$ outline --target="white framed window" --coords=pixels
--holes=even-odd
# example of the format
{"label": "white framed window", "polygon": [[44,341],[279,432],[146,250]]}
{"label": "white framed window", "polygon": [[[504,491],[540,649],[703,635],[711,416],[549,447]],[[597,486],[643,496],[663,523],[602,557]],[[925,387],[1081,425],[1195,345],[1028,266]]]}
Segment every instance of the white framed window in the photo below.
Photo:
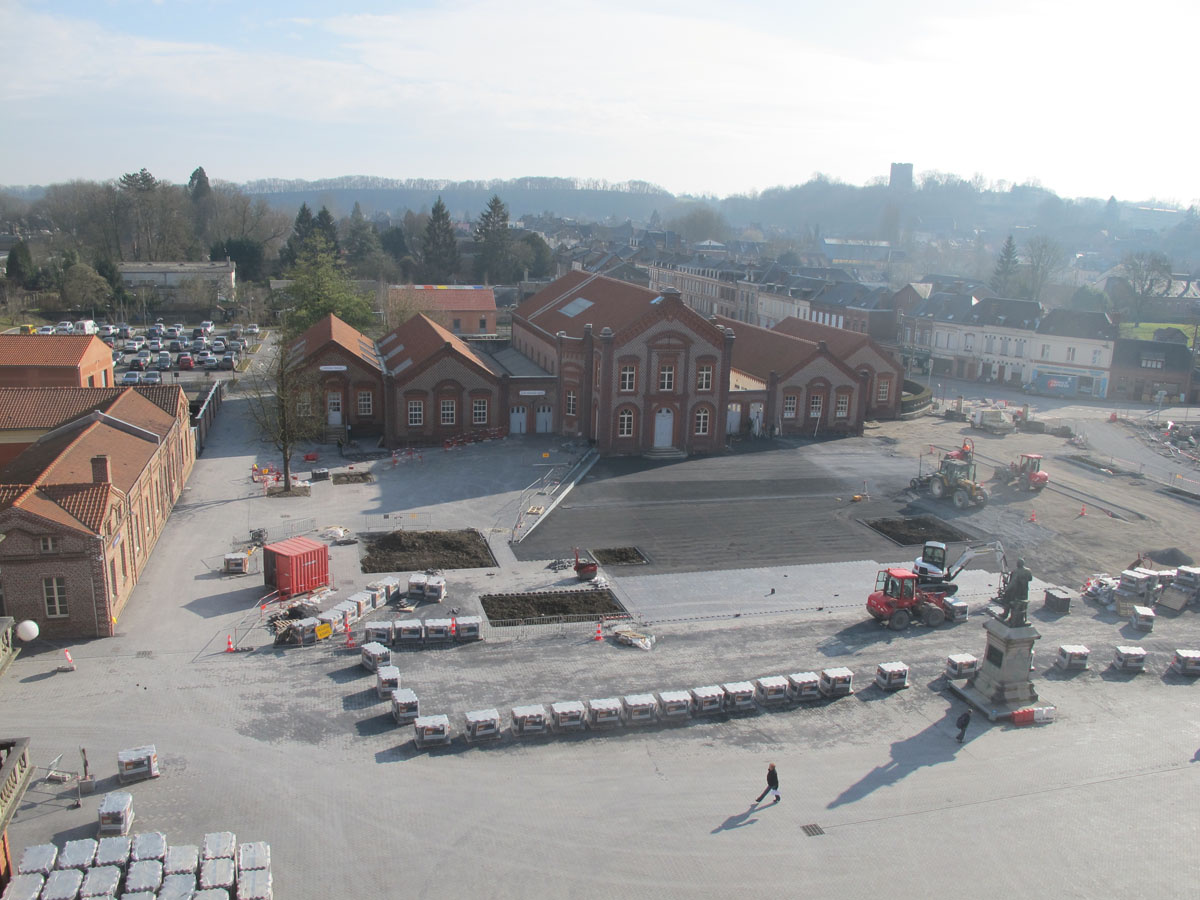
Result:
{"label": "white framed window", "polygon": [[1050,359],[1050,345],[1046,344],[1041,344],[1041,359]]}
{"label": "white framed window", "polygon": [[1092,354],[1092,365],[1097,365],[1101,364],[1102,356],[1102,351],[1099,349],[1093,349]]}
{"label": "white framed window", "polygon": [[823,405],[823,397],[819,394],[815,394],[810,397],[809,412],[810,418],[820,418],[822,413]]}
{"label": "white framed window", "polygon": [[784,418],[796,418],[798,400],[795,395],[787,395],[784,397],[783,412]]}
{"label": "white framed window", "polygon": [[373,416],[373,393],[370,391],[359,391],[357,395],[357,412],[359,416]]}
{"label": "white framed window", "polygon": [[420,400],[410,400],[408,403],[408,423],[409,427],[422,426],[424,418],[424,402]]}
{"label": "white framed window", "polygon": [[964,338],[964,351],[974,351],[974,333],[967,333]]}
{"label": "white framed window", "polygon": [[54,536],[42,536],[39,540],[39,548],[41,553],[54,553],[58,552],[60,548],[59,539]]}
{"label": "white framed window", "polygon": [[1022,339],[1017,339],[1015,343],[1015,349],[1014,356],[1018,358],[1023,358],[1024,356],[1025,341]]}
{"label": "white framed window", "polygon": [[577,414],[577,396],[575,390],[568,390],[566,394],[566,415],[573,416]]}
{"label": "white framed window", "polygon": [[1074,361],[1076,354],[1076,349],[1073,345],[1066,348],[1066,355],[1067,361]]}
{"label": "white framed window", "polygon": [[443,425],[454,425],[456,422],[456,401],[452,399],[443,399],[440,404],[440,423]]}
{"label": "white framed window", "polygon": [[634,392],[636,389],[636,367],[632,365],[625,365],[620,368],[619,390],[622,392]]}
{"label": "white framed window", "polygon": [[674,365],[661,365],[659,371],[659,390],[665,392],[673,391],[674,387]]}
{"label": "white framed window", "polygon": [[699,436],[708,435],[710,426],[710,414],[708,408],[699,408],[695,414],[695,428],[694,433]]}
{"label": "white framed window", "polygon": [[312,397],[306,394],[298,396],[296,403],[296,411],[299,416],[304,417],[308,417],[312,416]]}
{"label": "white framed window", "polygon": [[485,398],[477,398],[472,400],[472,422],[476,425],[483,425],[488,423],[488,400]]}
{"label": "white framed window", "polygon": [[699,366],[697,373],[697,391],[710,391],[712,387],[713,366],[709,364]]}
{"label": "white framed window", "polygon": [[633,433],[633,412],[628,409],[623,409],[619,412],[618,419],[618,437],[625,438],[632,437]]}
{"label": "white framed window", "polygon": [[63,618],[69,616],[65,587],[65,577],[48,577],[43,579],[43,593],[46,613],[49,618]]}
{"label": "white framed window", "polygon": [[835,409],[835,418],[848,418],[850,395],[842,393],[837,395]]}
{"label": "white framed window", "polygon": [[885,403],[889,402],[890,392],[890,379],[879,379],[877,386],[877,403]]}

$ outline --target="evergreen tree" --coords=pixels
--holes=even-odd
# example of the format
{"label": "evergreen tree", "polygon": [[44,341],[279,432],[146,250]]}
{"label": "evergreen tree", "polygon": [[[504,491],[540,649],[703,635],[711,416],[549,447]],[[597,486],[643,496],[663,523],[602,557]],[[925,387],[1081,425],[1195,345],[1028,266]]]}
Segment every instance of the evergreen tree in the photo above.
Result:
{"label": "evergreen tree", "polygon": [[383,231],[379,236],[380,244],[383,250],[391,256],[396,262],[400,262],[409,253],[403,228],[396,226],[391,226]]}
{"label": "evergreen tree", "polygon": [[29,287],[38,273],[28,246],[22,239],[14,245],[9,252],[7,263],[7,279],[9,283],[22,287]]}
{"label": "evergreen tree", "polygon": [[225,240],[214,242],[210,249],[210,259],[215,261],[227,258],[236,264],[238,282],[259,282],[265,279],[265,250],[262,243],[248,238],[230,238]]}
{"label": "evergreen tree", "polygon": [[199,203],[210,197],[212,192],[207,175],[203,167],[197,167],[190,176],[187,188],[187,193],[190,199],[194,203]]}
{"label": "evergreen tree", "polygon": [[281,267],[285,270],[294,266],[298,261],[302,248],[314,232],[315,226],[313,215],[306,203],[302,203],[293,224],[292,232],[279,255]]}
{"label": "evergreen tree", "polygon": [[989,286],[996,295],[1003,297],[1009,297],[1016,286],[1016,279],[1018,267],[1017,250],[1011,233],[1003,244]]}
{"label": "evergreen tree", "polygon": [[357,292],[353,283],[344,271],[342,264],[322,234],[316,232],[301,248],[297,264],[286,273],[292,282],[285,291],[290,309],[286,317],[285,328],[289,336],[297,334],[331,313],[359,330],[366,329],[375,323],[375,317],[369,300]]}
{"label": "evergreen tree", "polygon": [[486,209],[481,215],[475,229],[474,236],[480,248],[475,260],[475,271],[476,279],[485,283],[505,283],[513,280],[513,260],[511,250],[508,210],[497,194],[492,196]]}
{"label": "evergreen tree", "polygon": [[314,220],[314,230],[322,235],[336,257],[341,251],[336,223],[328,209],[323,206]]}
{"label": "evergreen tree", "polygon": [[423,276],[426,282],[431,284],[450,283],[457,272],[460,263],[455,230],[447,209],[440,196],[432,208],[430,217],[425,229],[422,247]]}
{"label": "evergreen tree", "polygon": [[381,249],[379,235],[373,223],[367,220],[362,211],[359,203],[355,202],[353,209],[345,228],[345,243],[347,259],[352,263],[362,263],[379,253]]}
{"label": "evergreen tree", "polygon": [[522,240],[531,250],[531,259],[529,265],[529,276],[535,278],[542,278],[550,275],[552,266],[553,258],[551,249],[544,239],[534,233],[529,233],[524,236]]}

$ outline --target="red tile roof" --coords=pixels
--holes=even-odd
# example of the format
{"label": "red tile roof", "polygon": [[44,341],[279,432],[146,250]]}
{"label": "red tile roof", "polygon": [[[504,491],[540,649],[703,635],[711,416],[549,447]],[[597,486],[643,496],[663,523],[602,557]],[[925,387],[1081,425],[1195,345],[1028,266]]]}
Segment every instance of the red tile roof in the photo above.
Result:
{"label": "red tile roof", "polygon": [[[90,349],[106,355],[110,352],[101,340],[93,335],[12,335],[0,334],[0,366],[78,367]],[[93,345],[99,345],[99,351]]]}
{"label": "red tile roof", "polygon": [[592,324],[594,334],[608,326],[616,333],[651,310],[650,303],[659,296],[656,292],[625,282],[581,271],[574,271],[558,279],[518,306],[513,314],[552,336],[561,331],[574,338],[582,338],[585,324]]}
{"label": "red tile roof", "polygon": [[411,308],[417,311],[463,311],[494,312],[496,308],[493,288],[487,286],[440,285],[389,285],[389,300],[404,305],[411,304]]}
{"label": "red tile roof", "polygon": [[290,349],[290,354],[299,354],[302,359],[308,358],[330,343],[337,345],[352,355],[357,357],[376,370],[381,369],[374,342],[369,338],[331,313],[312,325],[293,342]]}
{"label": "red tile roof", "polygon": [[112,503],[120,494],[110,484],[81,484],[41,486],[20,484],[8,484],[0,486],[0,510],[18,509],[76,531],[100,535]]}
{"label": "red tile roof", "polygon": [[718,316],[716,320],[719,324],[734,331],[735,337],[733,346],[732,367],[737,370],[754,376],[765,381],[773,370],[781,379],[811,359],[820,352],[816,342],[804,340],[746,323]]}
{"label": "red tile roof", "polygon": [[71,387],[26,387],[0,388],[0,429],[52,429],[93,411],[111,412],[113,406],[125,393],[135,393],[174,417],[182,402],[186,407],[186,400],[182,398],[182,388],[175,385],[148,385],[135,387],[85,388]]}
{"label": "red tile roof", "polygon": [[773,330],[780,333],[811,341],[824,341],[837,358],[844,359],[872,341],[870,336],[866,334],[839,328],[796,317],[788,317],[776,324]]}
{"label": "red tile roof", "polygon": [[462,358],[465,363],[481,369],[494,376],[500,374],[493,361],[481,354],[475,354],[467,343],[425,315],[419,313],[408,320],[380,340],[378,344],[387,372],[396,373],[422,363],[444,348]]}

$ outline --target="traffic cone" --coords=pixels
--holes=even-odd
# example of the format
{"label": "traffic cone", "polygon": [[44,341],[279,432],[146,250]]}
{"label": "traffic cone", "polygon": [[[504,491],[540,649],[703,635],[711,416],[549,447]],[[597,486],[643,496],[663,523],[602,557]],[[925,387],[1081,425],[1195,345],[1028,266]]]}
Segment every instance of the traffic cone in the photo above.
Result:
{"label": "traffic cone", "polygon": [[596,632],[593,640],[598,642],[603,640],[602,629],[602,621],[597,622]]}
{"label": "traffic cone", "polygon": [[1081,510],[1079,516],[1084,518],[1087,514],[1086,504],[1081,506]]}
{"label": "traffic cone", "polygon": [[235,649],[231,633],[230,635],[227,635],[227,643],[226,652],[229,653],[235,652]]}
{"label": "traffic cone", "polygon": [[1032,509],[1028,521],[1030,523],[1036,524],[1037,522],[1036,511]]}
{"label": "traffic cone", "polygon": [[64,652],[66,663],[65,668],[70,671],[75,671],[76,667],[72,657],[69,650],[64,650]]}
{"label": "traffic cone", "polygon": [[456,617],[452,617],[450,627],[450,634],[451,638],[455,638],[457,636],[457,632]]}
{"label": "traffic cone", "polygon": [[345,646],[346,649],[352,649],[357,647],[352,629],[351,628],[348,613],[345,613],[343,620],[344,629],[347,636]]}

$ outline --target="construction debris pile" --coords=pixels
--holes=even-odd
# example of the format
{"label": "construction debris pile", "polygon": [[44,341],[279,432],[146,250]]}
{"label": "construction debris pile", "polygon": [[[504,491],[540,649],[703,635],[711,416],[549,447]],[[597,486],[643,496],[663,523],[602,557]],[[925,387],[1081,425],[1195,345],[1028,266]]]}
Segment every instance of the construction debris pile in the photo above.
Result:
{"label": "construction debris pile", "polygon": [[260,841],[238,844],[232,831],[206,834],[201,845],[170,845],[162,832],[149,832],[132,835],[66,841],[61,850],[53,843],[26,847],[16,868],[16,873],[3,894],[4,900],[74,900],[78,898],[126,898],[172,900],[269,900],[273,897],[269,844]]}
{"label": "construction debris pile", "polygon": [[1092,574],[1083,585],[1082,594],[1085,599],[1090,600],[1123,617],[1131,615],[1135,606],[1152,608],[1157,605],[1177,612],[1196,602],[1200,594],[1200,567],[1188,566],[1155,570],[1137,564],[1115,576],[1103,573]]}

